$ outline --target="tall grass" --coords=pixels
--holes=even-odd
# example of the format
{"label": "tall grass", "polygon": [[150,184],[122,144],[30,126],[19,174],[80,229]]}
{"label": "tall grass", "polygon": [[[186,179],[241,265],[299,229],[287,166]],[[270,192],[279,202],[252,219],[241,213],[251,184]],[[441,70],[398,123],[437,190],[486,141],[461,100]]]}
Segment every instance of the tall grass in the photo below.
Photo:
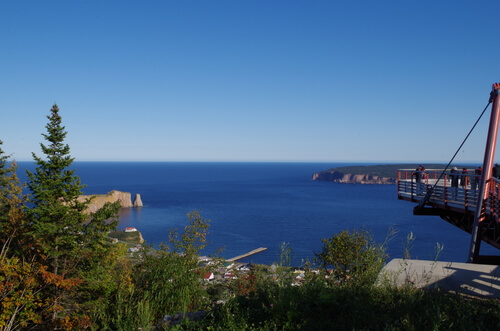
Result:
{"label": "tall grass", "polygon": [[210,318],[199,324],[192,325],[192,330],[201,327],[213,330],[380,330],[500,330],[500,306],[497,300],[487,300],[462,296],[437,290],[422,290],[411,287],[397,288],[388,284],[381,286],[364,284],[360,286],[334,286],[313,276],[301,286],[282,286],[270,281],[258,284],[256,292],[245,296],[236,296],[225,304],[216,306],[213,310]]}
{"label": "tall grass", "polygon": [[[324,241],[325,247],[317,257],[324,258],[319,269],[313,269],[308,262],[301,271],[303,275],[301,283],[297,286],[297,273],[289,265],[291,250],[288,244],[282,244],[279,262],[270,266],[254,266],[247,272],[238,274],[236,279],[208,286],[204,285],[192,270],[193,264],[182,260],[184,256],[164,253],[144,259],[134,270],[137,274],[122,277],[123,283],[112,302],[101,316],[97,316],[102,330],[332,330],[500,330],[500,301],[469,297],[437,290],[421,290],[410,285],[398,288],[388,279],[375,281],[385,258],[384,246],[376,245],[367,231],[346,231]],[[158,324],[161,314],[170,314],[176,311],[187,312],[206,309],[205,319],[198,321],[183,320],[179,325]],[[408,257],[413,236],[408,236]]]}
{"label": "tall grass", "polygon": [[[279,265],[275,268],[255,267],[251,272],[251,286],[240,285],[245,291],[235,291],[233,296],[223,304],[215,305],[208,318],[199,323],[185,324],[184,329],[205,328],[211,330],[500,330],[500,301],[468,297],[455,293],[449,293],[439,290],[422,290],[409,285],[397,288],[390,280],[376,281],[376,276],[382,267],[381,260],[385,255],[384,247],[373,244],[369,232],[351,232],[346,231],[324,241],[326,248],[318,256],[326,257],[323,272],[317,273],[306,266],[304,281],[300,286],[294,286],[292,269]],[[286,254],[292,253],[288,246],[283,245],[280,261],[287,261]],[[414,237],[410,234],[405,248],[408,255]],[[328,271],[328,267],[339,267],[338,272]],[[244,284],[250,279],[244,278],[238,282]],[[436,251],[437,255],[442,248],[438,245]],[[362,245],[346,245],[354,242]],[[347,255],[353,260],[345,259]]]}

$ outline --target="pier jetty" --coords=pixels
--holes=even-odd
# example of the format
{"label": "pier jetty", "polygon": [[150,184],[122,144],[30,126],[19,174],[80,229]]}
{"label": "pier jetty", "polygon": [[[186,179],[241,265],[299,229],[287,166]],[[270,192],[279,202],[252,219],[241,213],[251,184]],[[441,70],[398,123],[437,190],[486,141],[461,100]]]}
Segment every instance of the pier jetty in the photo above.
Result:
{"label": "pier jetty", "polygon": [[244,254],[243,254],[226,260],[233,262],[247,257],[261,252],[267,250],[267,248],[265,247],[260,247]]}

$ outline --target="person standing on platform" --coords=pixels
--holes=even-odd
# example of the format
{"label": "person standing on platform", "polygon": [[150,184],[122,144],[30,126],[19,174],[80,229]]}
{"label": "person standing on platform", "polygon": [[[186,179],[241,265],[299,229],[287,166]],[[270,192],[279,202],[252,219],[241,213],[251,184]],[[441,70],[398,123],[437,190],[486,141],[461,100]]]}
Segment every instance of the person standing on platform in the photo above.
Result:
{"label": "person standing on platform", "polygon": [[492,177],[496,178],[500,178],[500,165],[497,163],[496,162],[492,170]]}
{"label": "person standing on platform", "polygon": [[466,189],[468,185],[469,181],[468,173],[468,169],[463,167],[462,174],[460,182],[460,186],[461,185],[463,189]]}
{"label": "person standing on platform", "polygon": [[452,193],[453,199],[456,199],[457,195],[458,186],[459,180],[458,170],[457,167],[453,167],[450,174]]}
{"label": "person standing on platform", "polygon": [[417,187],[417,195],[421,195],[424,194],[424,189],[423,184],[424,186],[423,180],[425,177],[425,172],[424,174],[425,168],[421,165],[419,165],[416,169],[415,175],[416,179]]}
{"label": "person standing on platform", "polygon": [[471,189],[476,190],[477,190],[481,179],[482,172],[482,168],[481,166],[477,168],[476,168],[474,172],[474,176],[471,179]]}
{"label": "person standing on platform", "polygon": [[421,170],[422,166],[418,166],[416,169],[415,174],[416,179],[416,183],[421,183],[422,181],[422,174]]}

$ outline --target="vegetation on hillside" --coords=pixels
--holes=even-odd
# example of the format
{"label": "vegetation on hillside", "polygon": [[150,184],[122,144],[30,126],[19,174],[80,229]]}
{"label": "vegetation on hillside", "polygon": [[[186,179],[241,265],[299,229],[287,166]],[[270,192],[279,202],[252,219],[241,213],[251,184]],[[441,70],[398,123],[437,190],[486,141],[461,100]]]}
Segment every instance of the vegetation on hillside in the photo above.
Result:
{"label": "vegetation on hillside", "polygon": [[118,206],[109,204],[89,216],[84,214],[87,204],[78,202],[76,198],[80,195],[83,187],[73,170],[68,170],[74,160],[69,156],[69,146],[64,143],[65,133],[58,107],[54,104],[48,117],[47,133],[43,135],[47,143],[41,145],[44,158],[33,155],[37,167],[34,173],[28,172],[28,181],[27,186],[30,192],[29,196],[24,196],[15,172],[15,164],[9,168],[2,162],[2,185],[0,201],[2,209],[0,235],[2,248],[1,253],[0,278],[2,285],[0,296],[2,306],[0,326],[5,330],[32,328],[46,329],[55,328],[80,328],[90,324],[88,312],[109,290],[111,273],[115,266],[117,251],[116,246],[109,246],[106,232],[116,227]]}
{"label": "vegetation on hillside", "polygon": [[140,252],[129,253],[124,244],[112,244],[107,235],[116,229],[118,205],[110,203],[91,215],[83,214],[87,204],[76,201],[83,187],[74,170],[68,170],[73,161],[69,154],[69,146],[63,143],[66,136],[58,108],[55,104],[48,118],[47,133],[43,135],[48,144],[41,144],[44,157],[33,155],[37,166],[35,172],[28,174],[29,195],[25,195],[16,173],[17,168],[0,147],[0,330],[201,330],[321,330],[325,329],[348,330],[497,330],[500,326],[500,305],[498,300],[486,300],[437,291],[418,290],[410,284],[402,288],[396,288],[389,282],[380,281],[377,276],[386,259],[384,246],[374,242],[370,233],[364,230],[344,231],[322,240],[323,246],[312,263],[308,262],[299,269],[290,267],[292,249],[284,243],[279,262],[269,266],[228,265],[218,258],[201,262],[198,255],[207,243],[209,222],[197,212],[188,213],[188,223],[181,232],[172,229],[166,244],[157,249],[146,247]]}
{"label": "vegetation on hillside", "polygon": [[142,244],[142,237],[140,232],[138,231],[129,232],[121,231],[110,231],[108,235],[109,238],[114,238],[120,241],[126,242],[126,243],[134,245],[138,245]]}

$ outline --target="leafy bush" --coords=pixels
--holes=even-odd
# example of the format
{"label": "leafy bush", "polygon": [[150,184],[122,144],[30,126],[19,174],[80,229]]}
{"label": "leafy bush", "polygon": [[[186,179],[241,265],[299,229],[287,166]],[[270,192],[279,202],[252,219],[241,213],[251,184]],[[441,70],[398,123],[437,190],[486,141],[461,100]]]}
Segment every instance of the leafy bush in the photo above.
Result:
{"label": "leafy bush", "polygon": [[192,212],[187,215],[190,222],[185,227],[183,233],[179,234],[176,229],[170,229],[169,242],[171,246],[162,245],[158,251],[146,246],[139,259],[121,264],[121,276],[118,280],[120,284],[105,307],[96,311],[92,318],[94,322],[93,329],[98,330],[132,330],[155,325],[166,314],[174,314],[178,312],[188,312],[203,309],[208,306],[208,295],[202,281],[205,270],[198,266],[199,251],[205,247],[208,230],[210,221],[202,218],[198,212]]}
{"label": "leafy bush", "polygon": [[385,251],[384,247],[375,243],[370,232],[363,230],[356,230],[352,232],[345,230],[327,239],[322,239],[323,246],[320,253],[315,253],[317,262],[321,265],[325,273],[329,275],[330,281],[345,284],[365,284],[363,283],[371,284],[375,281],[378,274],[385,262]]}

